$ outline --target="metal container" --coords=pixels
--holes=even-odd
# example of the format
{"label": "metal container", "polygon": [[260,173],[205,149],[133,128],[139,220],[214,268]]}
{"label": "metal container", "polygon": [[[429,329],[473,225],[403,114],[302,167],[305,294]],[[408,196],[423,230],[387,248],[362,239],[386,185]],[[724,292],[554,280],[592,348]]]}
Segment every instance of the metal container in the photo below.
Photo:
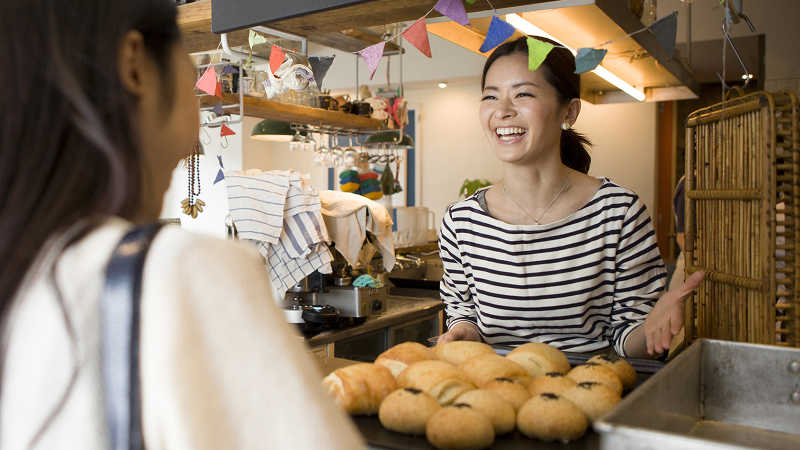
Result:
{"label": "metal container", "polygon": [[736,449],[751,448],[774,449],[800,449],[800,349],[712,340],[700,339],[670,363],[625,398],[617,407],[594,424],[594,429],[601,434],[601,448],[606,449],[711,449]]}
{"label": "metal container", "polygon": [[342,317],[346,317],[361,318],[383,313],[386,309],[387,288],[349,287],[331,287],[328,291],[320,294],[320,302],[329,305],[336,307]]}

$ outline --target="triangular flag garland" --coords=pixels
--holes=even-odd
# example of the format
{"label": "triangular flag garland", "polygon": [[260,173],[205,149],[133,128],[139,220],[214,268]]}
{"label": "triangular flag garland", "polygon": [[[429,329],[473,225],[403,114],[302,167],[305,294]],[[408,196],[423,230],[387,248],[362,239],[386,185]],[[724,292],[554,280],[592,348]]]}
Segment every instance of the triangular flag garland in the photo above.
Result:
{"label": "triangular flag garland", "polygon": [[492,17],[486,37],[479,50],[480,52],[485,53],[493,49],[498,46],[514,34],[515,28],[511,25],[495,16]]}
{"label": "triangular flag garland", "polygon": [[471,6],[472,5],[475,3],[476,3],[477,0],[465,0],[465,2],[466,4]]}
{"label": "triangular flag garland", "polygon": [[607,49],[579,48],[575,60],[576,69],[574,73],[579,74],[593,70],[600,64],[607,53]]}
{"label": "triangular flag garland", "polygon": [[528,54],[528,67],[530,71],[534,71],[538,69],[545,60],[550,52],[554,47],[552,44],[529,37],[527,38]]}
{"label": "triangular flag garland", "polygon": [[650,28],[660,45],[665,48],[667,52],[670,56],[674,55],[675,43],[677,28],[677,12],[673,12],[673,13],[658,20],[651,25]]}
{"label": "triangular flag garland", "polygon": [[214,66],[210,66],[203,74],[198,80],[194,87],[210,95],[215,95],[216,92],[217,80],[216,70],[215,70]]}
{"label": "triangular flag garland", "polygon": [[334,56],[326,57],[313,56],[309,58],[309,64],[310,64],[314,79],[319,89],[322,89],[322,84],[325,77],[334,60]]}
{"label": "triangular flag garland", "polygon": [[270,69],[272,72],[274,74],[285,60],[286,58],[285,54],[282,48],[278,46],[273,45],[271,49],[269,60]]}
{"label": "triangular flag garland", "polygon": [[217,155],[218,163],[219,161],[219,166],[222,168],[224,168],[223,160],[221,155]]}
{"label": "triangular flag garland", "polygon": [[365,61],[367,65],[370,72],[370,80],[373,78],[379,62],[382,56],[386,41],[381,42],[373,45],[361,50],[358,53]]}
{"label": "triangular flag garland", "polygon": [[229,64],[228,64],[223,67],[222,74],[233,74],[238,73],[238,69],[233,66]]}
{"label": "triangular flag garland", "polygon": [[413,45],[421,52],[429,58],[432,58],[425,20],[425,17],[419,19],[402,32],[402,36]]}
{"label": "triangular flag garland", "polygon": [[222,116],[224,113],[223,106],[222,108],[222,103],[220,102],[213,107],[212,111],[218,116]]}
{"label": "triangular flag garland", "polygon": [[255,45],[262,44],[267,42],[267,39],[263,36],[259,34],[252,30],[250,30],[249,33],[249,46],[251,50]]}
{"label": "triangular flag garland", "polygon": [[220,130],[220,136],[223,137],[233,135],[235,135],[235,132],[224,124],[222,124]]}
{"label": "triangular flag garland", "polygon": [[221,181],[225,178],[222,170],[221,168],[218,172],[214,181],[213,184],[216,184]]}
{"label": "triangular flag garland", "polygon": [[460,24],[465,26],[469,25],[469,22],[462,0],[439,0],[434,7],[435,10]]}
{"label": "triangular flag garland", "polygon": [[221,99],[223,98],[223,93],[222,84],[221,82],[217,82],[214,94],[217,97]]}

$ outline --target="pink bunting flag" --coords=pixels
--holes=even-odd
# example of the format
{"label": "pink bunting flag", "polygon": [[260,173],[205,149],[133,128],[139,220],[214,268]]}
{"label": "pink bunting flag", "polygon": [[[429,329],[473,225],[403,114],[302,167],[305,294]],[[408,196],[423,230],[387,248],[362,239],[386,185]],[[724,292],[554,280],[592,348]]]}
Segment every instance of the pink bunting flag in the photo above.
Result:
{"label": "pink bunting flag", "polygon": [[418,20],[404,31],[402,32],[402,36],[424,54],[431,59],[431,51],[428,36],[425,20],[424,16]]}
{"label": "pink bunting flag", "polygon": [[365,60],[365,61],[370,71],[370,80],[372,79],[377,68],[379,62],[383,54],[383,51],[386,43],[387,42],[383,41],[363,49],[357,53]]}
{"label": "pink bunting flag", "polygon": [[462,0],[439,0],[434,7],[435,10],[460,24],[465,26],[469,25],[469,22]]}
{"label": "pink bunting flag", "polygon": [[214,66],[211,66],[207,68],[194,87],[210,95],[215,95],[217,83],[217,75]]}
{"label": "pink bunting flag", "polygon": [[278,46],[272,45],[269,60],[270,69],[274,75],[286,58],[285,54],[282,48]]}
{"label": "pink bunting flag", "polygon": [[224,124],[222,124],[221,127],[220,132],[220,136],[223,137],[233,135],[235,135],[235,132]]}

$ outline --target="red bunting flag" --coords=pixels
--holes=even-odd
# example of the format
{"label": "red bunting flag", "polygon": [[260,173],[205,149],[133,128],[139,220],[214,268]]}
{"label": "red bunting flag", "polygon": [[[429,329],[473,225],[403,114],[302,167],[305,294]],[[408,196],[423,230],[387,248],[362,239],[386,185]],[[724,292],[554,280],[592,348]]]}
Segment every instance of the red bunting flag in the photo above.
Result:
{"label": "red bunting flag", "polygon": [[223,96],[222,83],[217,81],[215,90],[214,95],[222,100]]}
{"label": "red bunting flag", "polygon": [[378,64],[380,60],[383,55],[383,51],[386,43],[387,42],[383,41],[363,49],[357,53],[362,56],[366,62],[370,72],[370,79],[372,79],[377,68]]}
{"label": "red bunting flag", "polygon": [[207,68],[194,87],[210,95],[215,95],[217,82],[217,78],[216,71],[213,65]]}
{"label": "red bunting flag", "polygon": [[223,137],[233,135],[235,135],[235,132],[224,124],[222,124],[221,127],[220,132],[220,136]]}
{"label": "red bunting flag", "polygon": [[274,75],[286,58],[285,54],[282,48],[278,46],[272,45],[269,60],[270,69]]}
{"label": "red bunting flag", "polygon": [[426,26],[425,17],[418,19],[418,20],[404,31],[402,32],[402,36],[424,54],[431,59],[431,51]]}

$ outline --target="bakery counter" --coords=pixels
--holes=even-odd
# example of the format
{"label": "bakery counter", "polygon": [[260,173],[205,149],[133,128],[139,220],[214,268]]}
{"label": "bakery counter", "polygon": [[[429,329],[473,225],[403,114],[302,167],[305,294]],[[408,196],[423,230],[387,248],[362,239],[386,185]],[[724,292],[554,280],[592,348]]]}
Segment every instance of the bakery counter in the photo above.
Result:
{"label": "bakery counter", "polygon": [[442,315],[443,305],[440,299],[431,297],[389,295],[387,299],[385,312],[368,318],[361,324],[339,329],[325,331],[307,339],[307,343],[318,356],[343,358],[361,361],[372,361],[382,352],[397,343],[408,341],[426,342],[429,338],[440,335],[442,331]]}

